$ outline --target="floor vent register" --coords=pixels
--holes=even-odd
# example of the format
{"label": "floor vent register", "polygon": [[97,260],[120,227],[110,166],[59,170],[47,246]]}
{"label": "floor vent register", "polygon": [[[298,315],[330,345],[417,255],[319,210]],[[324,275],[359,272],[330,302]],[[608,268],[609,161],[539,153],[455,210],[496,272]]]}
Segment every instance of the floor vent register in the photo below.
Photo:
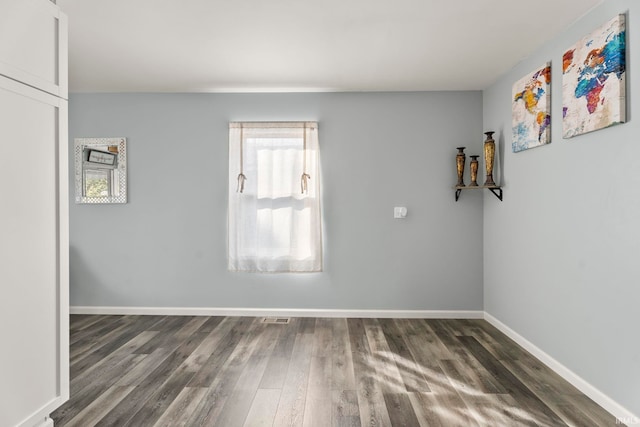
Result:
{"label": "floor vent register", "polygon": [[265,317],[262,319],[262,323],[275,324],[289,324],[290,322],[290,318],[286,317]]}

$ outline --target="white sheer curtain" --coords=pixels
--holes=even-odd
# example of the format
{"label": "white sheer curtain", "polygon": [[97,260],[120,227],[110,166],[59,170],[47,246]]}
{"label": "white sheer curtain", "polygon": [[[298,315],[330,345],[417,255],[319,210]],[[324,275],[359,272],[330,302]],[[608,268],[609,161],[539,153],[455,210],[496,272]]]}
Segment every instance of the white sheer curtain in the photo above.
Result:
{"label": "white sheer curtain", "polygon": [[316,122],[232,122],[229,126],[229,194],[228,217],[228,269],[234,271],[277,272],[316,272],[322,270],[322,245],[318,135]]}

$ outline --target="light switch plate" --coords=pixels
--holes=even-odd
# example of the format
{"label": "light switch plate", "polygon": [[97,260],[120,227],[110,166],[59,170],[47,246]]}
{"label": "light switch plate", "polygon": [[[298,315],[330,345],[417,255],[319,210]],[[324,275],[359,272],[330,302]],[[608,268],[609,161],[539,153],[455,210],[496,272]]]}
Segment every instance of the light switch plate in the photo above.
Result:
{"label": "light switch plate", "polygon": [[394,218],[399,219],[406,218],[407,214],[407,208],[405,207],[394,207]]}

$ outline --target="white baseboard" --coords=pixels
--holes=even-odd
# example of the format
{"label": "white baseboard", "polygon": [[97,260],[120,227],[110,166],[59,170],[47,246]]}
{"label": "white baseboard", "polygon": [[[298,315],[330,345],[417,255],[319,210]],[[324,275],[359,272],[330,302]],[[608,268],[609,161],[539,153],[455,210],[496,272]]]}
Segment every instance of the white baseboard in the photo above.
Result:
{"label": "white baseboard", "polygon": [[579,376],[545,352],[512,329],[485,311],[484,319],[494,326],[518,344],[563,378],[570,383],[595,402],[614,416],[618,420],[622,423],[630,425],[635,424],[640,424],[640,417],[635,415]]}
{"label": "white baseboard", "polygon": [[53,421],[49,416],[52,412],[58,408],[68,400],[68,395],[62,395],[54,398],[35,411],[15,426],[16,427],[53,427]]}
{"label": "white baseboard", "polygon": [[47,417],[43,422],[43,423],[36,427],[54,427],[54,423],[52,419]]}
{"label": "white baseboard", "polygon": [[310,317],[353,318],[423,318],[428,319],[435,318],[480,319],[484,318],[484,312],[480,310],[361,310],[326,309],[295,309],[231,308],[185,307],[116,307],[94,306],[70,306],[70,314],[128,315],[178,315],[201,316],[240,316],[261,317],[265,316]]}

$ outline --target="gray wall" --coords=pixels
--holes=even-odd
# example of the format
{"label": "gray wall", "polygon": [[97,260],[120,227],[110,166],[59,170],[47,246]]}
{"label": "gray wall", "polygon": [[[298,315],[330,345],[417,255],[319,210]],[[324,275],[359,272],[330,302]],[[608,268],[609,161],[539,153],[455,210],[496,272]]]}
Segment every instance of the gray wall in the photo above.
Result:
{"label": "gray wall", "polygon": [[[640,290],[637,268],[640,254],[640,175],[637,164],[640,157],[640,123],[637,119],[640,69],[635,66],[640,38],[640,4],[632,0],[611,0],[604,3],[501,78],[483,93],[484,128],[498,131],[505,196],[504,203],[484,203],[484,264],[485,310],[513,329],[606,394],[636,414],[640,414],[640,341],[638,337],[638,309]],[[576,41],[619,13],[628,11],[627,44],[630,49],[627,79],[628,123],[566,140],[562,140],[562,53]],[[548,60],[552,60],[552,144],[518,153],[511,153],[511,87],[514,82]]]}
{"label": "gray wall", "polygon": [[[483,310],[482,273],[482,195],[466,194],[455,204],[452,187],[455,182],[455,146],[482,142],[482,94],[478,92],[436,92],[424,93],[234,94],[74,94],[70,100],[70,137],[128,137],[129,203],[125,205],[70,205],[71,274],[71,306],[113,306],[451,310]],[[266,274],[228,273],[226,267],[227,151],[228,121],[318,120],[323,174],[323,191],[325,272],[317,274]],[[393,206],[407,206],[408,218],[393,220]]]}

